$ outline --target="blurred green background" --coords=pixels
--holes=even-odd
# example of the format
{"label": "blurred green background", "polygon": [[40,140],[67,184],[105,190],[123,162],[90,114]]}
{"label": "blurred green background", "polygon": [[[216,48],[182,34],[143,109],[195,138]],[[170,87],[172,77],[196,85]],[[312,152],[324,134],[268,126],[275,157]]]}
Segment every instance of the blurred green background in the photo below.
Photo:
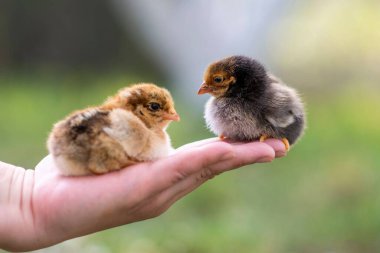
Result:
{"label": "blurred green background", "polygon": [[[380,175],[380,5],[379,1],[287,1],[250,1],[252,10],[230,9],[236,17],[225,11],[231,7],[229,2],[211,1],[207,3],[168,0],[161,2],[140,1],[140,8],[129,1],[31,1],[17,1],[0,2],[0,160],[31,169],[46,155],[45,141],[53,123],[76,109],[98,104],[124,86],[141,81],[153,82],[169,88],[174,95],[181,122],[172,124],[168,130],[175,147],[194,141],[212,136],[205,127],[202,115],[205,98],[196,96],[197,86],[202,82],[202,71],[209,62],[238,52],[258,58],[274,73],[299,90],[307,107],[308,127],[304,136],[287,156],[272,163],[250,166],[218,176],[177,203],[163,215],[155,219],[136,223],[72,240],[37,252],[98,252],[143,253],[254,252],[272,253],[283,252],[380,252],[380,199],[379,195]],[[208,24],[201,28],[184,29],[190,24],[197,25],[203,12],[205,16],[219,15],[226,18],[202,19]],[[168,15],[163,20],[156,16],[152,5],[162,12],[180,10],[181,17]],[[182,39],[169,51],[165,51],[165,38],[171,40]],[[166,27],[165,22],[179,26],[178,32],[186,30],[181,36]],[[238,39],[228,37],[230,31],[214,25],[228,27],[239,27],[243,29],[231,31]],[[156,18],[162,27],[154,33],[150,32]],[[241,0],[232,5],[247,7],[247,1]],[[267,13],[257,18],[252,13]],[[202,40],[210,43],[202,46]]]}

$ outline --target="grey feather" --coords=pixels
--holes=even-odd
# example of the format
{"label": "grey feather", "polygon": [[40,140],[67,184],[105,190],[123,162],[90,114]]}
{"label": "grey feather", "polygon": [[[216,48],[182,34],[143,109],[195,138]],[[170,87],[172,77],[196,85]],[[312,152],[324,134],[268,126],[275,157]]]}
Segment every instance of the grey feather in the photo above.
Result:
{"label": "grey feather", "polygon": [[208,128],[217,135],[223,135],[231,139],[239,141],[248,141],[257,140],[260,136],[265,135],[276,138],[287,138],[291,145],[295,143],[302,133],[305,125],[305,116],[302,102],[296,91],[277,80],[272,80],[262,97],[260,105],[254,101],[237,97],[211,97],[206,105],[205,112],[205,118]]}

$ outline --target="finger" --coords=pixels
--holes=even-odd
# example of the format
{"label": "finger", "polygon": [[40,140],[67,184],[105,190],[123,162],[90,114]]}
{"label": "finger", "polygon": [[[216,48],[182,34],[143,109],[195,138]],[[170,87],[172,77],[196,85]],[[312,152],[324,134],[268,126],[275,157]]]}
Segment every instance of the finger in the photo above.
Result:
{"label": "finger", "polygon": [[210,168],[220,173],[243,166],[250,164],[257,163],[268,162],[272,161],[275,157],[275,150],[269,145],[265,143],[257,142],[250,142],[252,143],[231,144],[233,148],[234,155],[232,159],[230,159],[216,163]]}
{"label": "finger", "polygon": [[177,149],[176,148],[176,152],[196,147],[199,147],[204,145],[207,144],[214,142],[220,141],[220,139],[216,137],[212,138],[210,138],[194,142],[190,143],[187,144],[182,146]]}
{"label": "finger", "polygon": [[[281,140],[271,138],[264,141],[264,143],[265,143],[269,145],[275,150],[276,156],[276,157],[280,157],[285,156],[287,152],[284,144]],[[190,148],[204,146],[202,145],[208,144],[214,142],[221,142],[220,138],[214,137],[216,138],[211,138],[198,141],[184,145],[178,148],[175,152],[182,151]],[[233,145],[238,145],[243,143],[239,142],[234,142],[228,138],[222,141],[225,142],[229,143]]]}
{"label": "finger", "polygon": [[273,160],[275,155],[274,151],[268,144],[257,142],[244,144],[234,145],[233,150],[234,155],[229,158],[200,168],[192,174],[181,180],[171,187],[162,192],[159,196],[159,201],[171,203],[186,195],[201,185],[208,180],[219,174],[229,170],[237,168],[241,166],[258,162],[268,162]]}
{"label": "finger", "polygon": [[58,170],[55,165],[52,155],[48,155],[42,159],[36,166],[35,169],[35,173],[38,174],[44,174],[46,175],[50,173],[51,174],[57,174],[58,172]]}
{"label": "finger", "polygon": [[231,145],[223,142],[213,142],[202,146],[181,151],[174,155],[157,161],[151,164],[150,168],[147,169],[145,174],[145,186],[148,192],[153,192],[162,191],[170,187],[192,174],[198,171],[202,168],[211,166],[213,164],[229,159],[233,156],[232,147]]}
{"label": "finger", "polygon": [[287,153],[285,145],[283,142],[277,139],[268,139],[263,142],[271,146],[275,151],[276,157],[279,158],[285,156]]}

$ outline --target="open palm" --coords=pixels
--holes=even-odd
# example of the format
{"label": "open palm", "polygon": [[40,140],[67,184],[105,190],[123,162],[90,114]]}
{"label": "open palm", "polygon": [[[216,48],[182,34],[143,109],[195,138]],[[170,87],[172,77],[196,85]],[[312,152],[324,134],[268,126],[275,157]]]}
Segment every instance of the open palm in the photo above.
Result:
{"label": "open palm", "polygon": [[[275,140],[268,140],[264,143],[257,142],[247,143],[230,143],[213,139],[209,139],[183,146],[170,156],[154,162],[137,164],[121,170],[99,176],[65,177],[60,175],[50,156],[45,157],[36,167],[35,171],[18,168],[11,175],[11,182],[6,205],[0,205],[6,215],[0,218],[0,243],[0,247],[11,250],[29,250],[49,246],[65,240],[113,227],[158,216],[166,210],[176,201],[202,184],[209,179],[223,172],[249,164],[260,162],[268,162],[286,153],[282,142]],[[6,175],[5,170],[0,168],[0,175]],[[6,198],[0,198],[3,203]]]}

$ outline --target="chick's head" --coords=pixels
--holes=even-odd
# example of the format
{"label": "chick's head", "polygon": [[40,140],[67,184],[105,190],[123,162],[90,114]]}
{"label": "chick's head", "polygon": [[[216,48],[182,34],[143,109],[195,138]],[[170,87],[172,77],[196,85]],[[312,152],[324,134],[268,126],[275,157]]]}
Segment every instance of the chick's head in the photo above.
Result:
{"label": "chick's head", "polygon": [[234,74],[234,64],[233,60],[222,59],[224,60],[215,62],[208,66],[205,72],[204,76],[204,80],[197,94],[209,93],[214,96],[217,97],[224,95],[230,87],[236,83],[236,78]]}
{"label": "chick's head", "polygon": [[120,90],[115,96],[110,98],[104,103],[104,107],[109,109],[116,108],[120,108],[128,110],[134,113],[137,117],[141,119],[148,128],[156,128],[165,129],[171,121],[179,121],[180,119],[175,109],[172,97],[168,90],[149,83],[141,83]]}
{"label": "chick's head", "polygon": [[215,62],[209,65],[206,70],[204,76],[204,81],[199,89],[198,94],[210,93],[212,96],[219,97],[228,94],[236,95],[238,93],[244,92],[248,90],[260,92],[267,79],[266,69],[258,62],[248,57],[242,56],[232,56]]}

